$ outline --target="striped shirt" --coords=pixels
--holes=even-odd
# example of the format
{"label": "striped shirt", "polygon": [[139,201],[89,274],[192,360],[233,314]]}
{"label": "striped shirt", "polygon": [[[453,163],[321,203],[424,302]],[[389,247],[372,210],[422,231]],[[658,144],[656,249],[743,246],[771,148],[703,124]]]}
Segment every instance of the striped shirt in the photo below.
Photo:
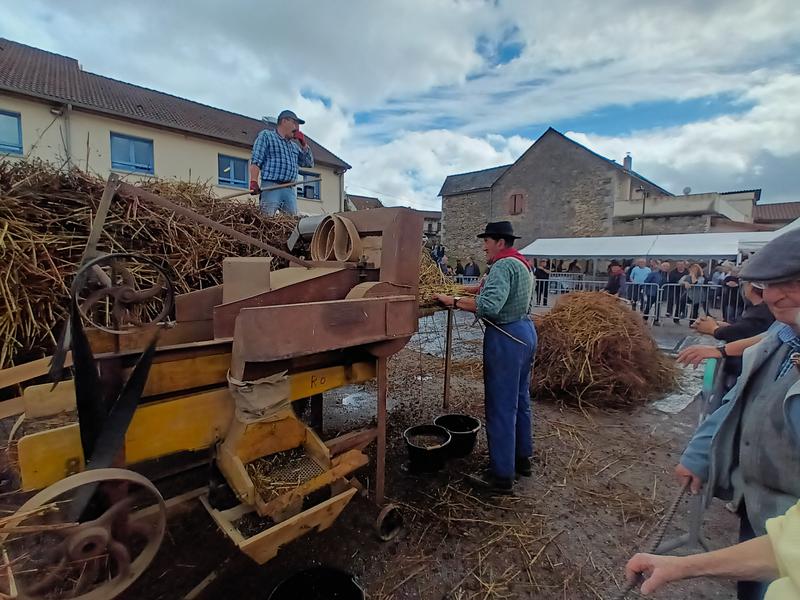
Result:
{"label": "striped shirt", "polygon": [[275,130],[265,129],[259,133],[253,146],[251,164],[259,167],[261,174],[261,181],[268,181],[282,183],[296,180],[298,175],[298,166],[314,167],[314,160],[310,147],[303,151],[298,143],[283,138]]}

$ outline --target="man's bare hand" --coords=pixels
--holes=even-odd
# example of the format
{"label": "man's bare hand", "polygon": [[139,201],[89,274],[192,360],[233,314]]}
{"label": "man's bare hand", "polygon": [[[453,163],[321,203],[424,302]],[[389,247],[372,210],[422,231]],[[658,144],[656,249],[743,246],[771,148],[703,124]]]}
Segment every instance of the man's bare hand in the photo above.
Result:
{"label": "man's bare hand", "polygon": [[685,487],[687,483],[690,483],[690,490],[692,494],[698,494],[702,488],[703,483],[701,479],[680,463],[675,467],[674,472],[682,487]]}
{"label": "man's bare hand", "polygon": [[719,350],[715,346],[693,345],[682,350],[677,357],[677,363],[684,365],[693,365],[695,368],[706,359],[715,358],[721,358],[722,356]]}
{"label": "man's bare hand", "polygon": [[699,332],[704,334],[713,335],[715,330],[720,326],[718,322],[712,318],[708,317],[703,317],[695,321],[696,322],[691,326]]}
{"label": "man's bare hand", "polygon": [[256,195],[260,194],[261,190],[257,181],[253,180],[252,181],[251,179],[249,187],[251,196],[252,195]]}
{"label": "man's bare hand", "polygon": [[443,305],[448,307],[453,305],[453,297],[448,295],[440,294],[435,294],[434,299]]}
{"label": "man's bare hand", "polygon": [[640,553],[633,556],[626,565],[625,572],[626,578],[629,583],[635,583],[640,576],[646,577],[641,586],[641,594],[646,596],[651,594],[670,582],[679,580],[685,577],[682,560],[680,557],[652,555]]}

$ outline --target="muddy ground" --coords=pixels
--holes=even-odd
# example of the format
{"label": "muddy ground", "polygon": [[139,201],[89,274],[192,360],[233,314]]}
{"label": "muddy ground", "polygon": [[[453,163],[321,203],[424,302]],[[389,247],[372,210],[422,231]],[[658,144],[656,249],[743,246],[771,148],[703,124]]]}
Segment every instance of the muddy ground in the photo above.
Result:
{"label": "muddy ground", "polygon": [[[304,568],[325,563],[352,572],[372,600],[431,599],[546,598],[585,599],[610,598],[621,581],[622,568],[627,558],[642,544],[678,491],[670,473],[695,424],[697,410],[692,406],[673,416],[645,406],[630,414],[565,408],[549,402],[535,402],[535,476],[519,481],[514,497],[492,497],[475,493],[463,480],[463,474],[481,468],[487,457],[483,431],[474,453],[433,476],[411,476],[403,470],[406,454],[401,432],[412,424],[429,422],[441,411],[441,360],[409,347],[390,360],[390,415],[388,435],[387,492],[391,501],[402,506],[406,526],[392,542],[379,542],[372,526],[379,510],[366,498],[357,495],[330,529],[309,534],[284,548],[274,560],[260,567],[239,552],[217,528],[198,501],[185,503],[171,513],[167,537],[153,565],[122,597],[126,600],[178,600],[216,569],[219,576],[199,595],[199,599],[265,599],[282,579]],[[373,408],[374,385],[327,395],[325,403],[326,438],[368,423]],[[482,418],[482,390],[478,340],[460,342],[473,347],[460,351],[452,382],[452,411],[466,412]],[[705,580],[674,585],[658,598],[732,598],[735,592],[732,584]],[[717,502],[707,514],[705,533],[716,547],[734,542],[737,520]],[[685,531],[686,522],[684,503],[668,536]],[[358,471],[358,477],[368,488],[372,484],[373,466]]]}

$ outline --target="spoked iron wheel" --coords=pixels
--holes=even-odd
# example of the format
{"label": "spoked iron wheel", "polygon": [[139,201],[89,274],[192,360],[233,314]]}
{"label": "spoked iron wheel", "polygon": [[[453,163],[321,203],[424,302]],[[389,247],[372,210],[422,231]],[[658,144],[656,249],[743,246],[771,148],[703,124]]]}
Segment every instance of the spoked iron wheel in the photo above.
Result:
{"label": "spoked iron wheel", "polygon": [[111,600],[133,583],[155,557],[164,535],[166,526],[166,507],[160,492],[144,477],[128,470],[112,468],[91,470],[71,476],[41,491],[24,504],[0,530],[0,539],[9,573],[5,582],[0,581],[6,593],[14,586],[20,600]]}
{"label": "spoked iron wheel", "polygon": [[174,301],[174,288],[166,269],[149,258],[136,254],[125,253],[100,256],[86,263],[77,274],[72,287],[72,294],[84,319],[93,327],[112,333],[121,334],[132,333],[138,328],[163,322],[169,315]]}

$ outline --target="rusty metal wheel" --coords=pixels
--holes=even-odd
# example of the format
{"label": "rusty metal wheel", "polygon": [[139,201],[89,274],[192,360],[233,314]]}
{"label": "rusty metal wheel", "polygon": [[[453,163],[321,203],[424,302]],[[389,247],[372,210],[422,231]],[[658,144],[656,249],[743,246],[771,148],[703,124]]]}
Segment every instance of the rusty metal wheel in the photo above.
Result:
{"label": "rusty metal wheel", "polygon": [[37,493],[0,527],[0,544],[20,600],[111,600],[132,584],[144,571],[156,555],[166,530],[166,506],[156,487],[143,476],[128,470],[110,468],[85,471],[62,480]]}
{"label": "rusty metal wheel", "polygon": [[77,274],[72,286],[72,294],[82,316],[92,327],[116,334],[125,334],[134,332],[139,328],[157,324],[165,320],[170,314],[175,297],[174,287],[167,269],[145,256],[129,253],[117,253],[98,257],[85,264]]}

